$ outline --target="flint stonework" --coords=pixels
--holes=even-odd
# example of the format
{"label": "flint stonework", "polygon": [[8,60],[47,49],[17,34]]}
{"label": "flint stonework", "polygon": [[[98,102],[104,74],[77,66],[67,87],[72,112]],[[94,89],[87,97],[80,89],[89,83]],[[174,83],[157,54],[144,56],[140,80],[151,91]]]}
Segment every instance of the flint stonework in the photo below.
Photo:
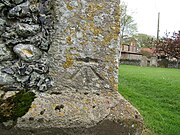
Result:
{"label": "flint stonework", "polygon": [[1,0],[0,3],[0,135],[12,135],[16,134],[21,135],[130,135],[141,135],[143,128],[143,122],[142,118],[137,110],[118,93],[118,69],[120,38],[120,0]]}
{"label": "flint stonework", "polygon": [[49,58],[48,53],[50,46],[52,37],[51,36],[53,32],[54,14],[54,10],[50,8],[52,8],[53,2],[49,0],[44,1],[30,0],[2,0],[0,3],[0,35],[0,60],[2,68],[0,70],[3,74],[8,74],[1,77],[5,82],[5,80],[9,81],[10,80],[5,78],[6,76],[12,78],[16,81],[10,85],[3,85],[2,88],[8,90],[20,90],[24,89],[28,91],[36,90],[39,91],[47,91],[51,87],[52,81],[49,75]]}

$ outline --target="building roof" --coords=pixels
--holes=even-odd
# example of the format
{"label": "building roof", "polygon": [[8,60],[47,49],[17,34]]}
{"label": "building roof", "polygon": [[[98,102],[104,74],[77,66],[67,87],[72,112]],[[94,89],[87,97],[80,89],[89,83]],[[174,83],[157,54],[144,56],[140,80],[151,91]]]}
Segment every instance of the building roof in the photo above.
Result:
{"label": "building roof", "polygon": [[141,52],[147,52],[151,54],[153,54],[155,52],[156,48],[143,48],[142,47]]}

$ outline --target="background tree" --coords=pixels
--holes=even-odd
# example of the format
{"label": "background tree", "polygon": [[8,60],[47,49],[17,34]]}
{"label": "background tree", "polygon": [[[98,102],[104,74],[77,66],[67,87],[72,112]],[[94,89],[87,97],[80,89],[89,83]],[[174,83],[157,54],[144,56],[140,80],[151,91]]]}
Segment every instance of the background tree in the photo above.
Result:
{"label": "background tree", "polygon": [[178,33],[174,32],[172,36],[169,36],[169,33],[167,33],[164,35],[166,36],[160,39],[155,41],[156,49],[156,54],[162,58],[173,59],[171,58],[176,58],[179,63],[180,59],[180,31],[176,32]]}
{"label": "background tree", "polygon": [[145,34],[141,33],[137,33],[139,34],[134,35],[135,40],[136,39],[138,47],[143,48],[153,48],[154,47],[153,40],[155,40],[155,37]]}
{"label": "background tree", "polygon": [[153,48],[154,46],[153,42],[152,42],[155,38],[155,37],[145,34],[141,33],[137,33],[139,34],[134,35],[135,40],[136,39],[138,47],[143,48]]}
{"label": "background tree", "polygon": [[126,38],[130,37],[136,33],[137,31],[137,25],[134,20],[132,16],[128,14],[127,9],[127,5],[123,2],[121,2],[121,38],[123,43],[123,39]]}

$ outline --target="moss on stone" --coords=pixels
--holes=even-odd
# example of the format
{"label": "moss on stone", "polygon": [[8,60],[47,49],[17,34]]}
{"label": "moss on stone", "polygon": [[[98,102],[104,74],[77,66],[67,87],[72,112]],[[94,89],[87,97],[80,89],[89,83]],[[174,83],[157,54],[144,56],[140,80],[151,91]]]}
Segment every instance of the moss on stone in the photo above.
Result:
{"label": "moss on stone", "polygon": [[22,116],[26,114],[30,107],[32,102],[34,101],[35,95],[33,92],[27,92],[24,90],[25,91],[21,91],[13,96],[8,98],[4,100],[1,99],[0,102],[0,122],[5,122],[9,120],[16,120],[17,118]]}

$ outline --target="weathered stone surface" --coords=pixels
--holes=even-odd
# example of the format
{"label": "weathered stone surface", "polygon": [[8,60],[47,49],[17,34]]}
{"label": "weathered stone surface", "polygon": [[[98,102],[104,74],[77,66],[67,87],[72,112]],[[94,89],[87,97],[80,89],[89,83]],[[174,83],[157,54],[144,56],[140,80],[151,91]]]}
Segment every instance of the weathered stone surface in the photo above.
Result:
{"label": "weathered stone surface", "polygon": [[0,3],[0,12],[2,10],[5,5],[2,3]]}
{"label": "weathered stone surface", "polygon": [[7,6],[11,6],[10,0],[1,0],[3,4]]}
{"label": "weathered stone surface", "polygon": [[17,23],[16,30],[16,31],[19,36],[26,37],[33,36],[37,34],[39,31],[40,33],[40,26],[38,25],[32,25],[20,23],[18,25]]}
{"label": "weathered stone surface", "polygon": [[[13,132],[14,133],[23,134],[23,130],[26,130],[26,134],[33,135],[31,134],[40,135],[76,135],[74,134],[83,135],[126,135],[130,134],[134,135],[137,134],[141,134],[143,126],[142,120],[140,115],[137,110],[132,107],[125,99],[116,92],[89,93],[77,92],[79,93],[69,92],[61,92],[63,93],[48,95],[50,94],[39,94],[32,104],[30,109],[28,113],[21,118],[19,118],[14,128],[7,133]],[[1,133],[5,133],[8,131],[0,129]]]}
{"label": "weathered stone surface", "polygon": [[24,61],[20,60],[14,62],[14,64],[9,67],[3,67],[1,70],[1,72],[8,75],[8,76],[11,75],[14,80],[15,78],[15,80],[17,84],[11,84],[11,88],[9,85],[8,88],[10,90],[21,90],[25,88],[23,87],[30,89],[37,90],[43,92],[49,89],[52,85],[52,81],[50,77],[46,74],[50,71],[49,70],[47,63],[47,58],[43,55],[42,54],[42,58],[35,62],[38,62],[34,65],[33,63],[24,63]]}
{"label": "weathered stone surface", "polygon": [[0,97],[2,97],[3,96],[5,92],[1,90],[0,91]]}
{"label": "weathered stone surface", "polygon": [[44,1],[24,0],[2,0],[0,6],[0,42],[3,46],[0,51],[0,61],[3,61],[3,65],[4,67],[2,72],[15,79],[18,86],[19,87],[15,87],[14,84],[10,87],[21,89],[38,89],[41,91],[46,91],[51,85],[52,80],[48,80],[52,77],[48,76],[49,70],[48,62],[50,58],[46,56],[51,44],[52,40],[51,34],[55,31],[53,26],[54,22],[54,14],[53,1],[48,0]]}
{"label": "weathered stone surface", "polygon": [[5,25],[6,21],[5,20],[0,18],[0,36],[2,34],[5,29]]}
{"label": "weathered stone surface", "polygon": [[16,6],[9,11],[9,16],[10,18],[19,17],[26,17],[31,15],[29,11],[29,7],[30,3],[31,2],[27,1],[26,2]]}
{"label": "weathered stone surface", "polygon": [[158,63],[157,62],[157,57],[151,57],[150,60],[150,66],[152,66],[157,67]]}
{"label": "weathered stone surface", "polygon": [[15,4],[19,4],[23,2],[25,0],[12,0]]}
{"label": "weathered stone surface", "polygon": [[140,65],[144,67],[147,67],[148,65],[148,58],[145,56],[143,56],[141,60],[141,61]]}
{"label": "weathered stone surface", "polygon": [[8,91],[8,93],[7,91],[3,97],[3,101],[4,100],[15,95],[15,94],[19,92],[17,91]]}
{"label": "weathered stone surface", "polygon": [[11,51],[8,49],[7,48],[3,43],[2,45],[0,41],[0,62],[10,60],[14,59],[13,58]]}
{"label": "weathered stone surface", "polygon": [[39,49],[32,45],[29,45],[20,44],[16,45],[13,49],[14,51],[19,57],[21,59],[28,62],[36,61],[36,60],[40,59],[40,58],[42,54],[42,53]]}
{"label": "weathered stone surface", "polygon": [[[7,74],[3,73],[0,71],[0,86],[5,85],[9,85],[14,83],[15,81],[13,77]],[[1,70],[1,66],[0,68]]]}
{"label": "weathered stone surface", "polygon": [[50,48],[49,53],[52,57],[52,61],[50,71],[51,76],[54,78],[55,86],[51,91],[56,91],[57,87],[64,90],[70,91],[78,89],[84,91],[106,91],[117,90],[118,82],[118,65],[119,47],[118,49],[119,41],[119,34],[120,18],[119,1],[115,0],[107,1],[76,1],[56,0],[55,11],[57,18],[57,23],[54,25],[57,30]]}

